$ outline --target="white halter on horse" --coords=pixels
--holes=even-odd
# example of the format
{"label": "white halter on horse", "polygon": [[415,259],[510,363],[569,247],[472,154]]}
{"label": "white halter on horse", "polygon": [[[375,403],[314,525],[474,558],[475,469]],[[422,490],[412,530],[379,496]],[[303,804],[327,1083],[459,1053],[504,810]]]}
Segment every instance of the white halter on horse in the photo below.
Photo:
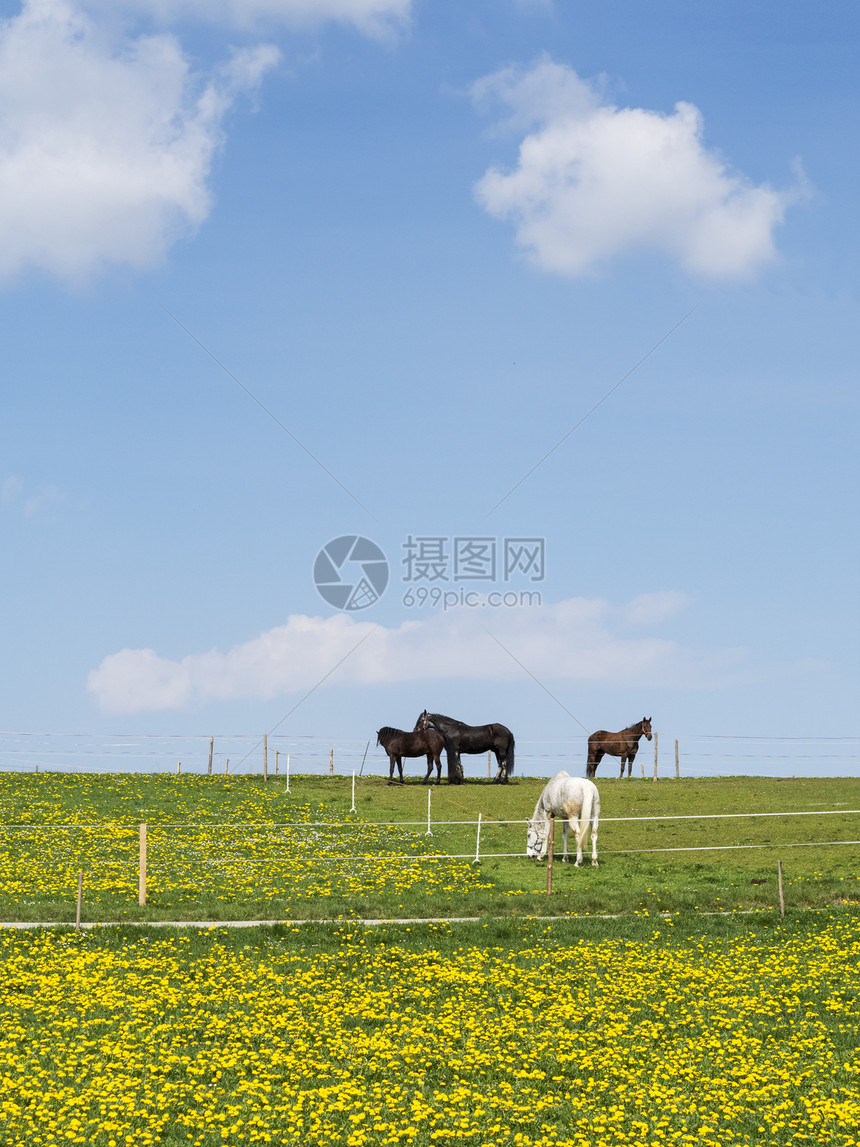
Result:
{"label": "white halter on horse", "polygon": [[591,829],[592,855],[592,865],[597,866],[597,841],[600,806],[599,794],[596,785],[590,780],[572,777],[566,772],[562,771],[549,781],[542,792],[529,823],[526,855],[543,861],[547,851],[549,832],[549,817],[563,818],[564,862],[568,861],[568,838],[569,828],[573,829],[577,849],[576,866],[581,866],[583,858],[583,845],[587,838],[589,824]]}

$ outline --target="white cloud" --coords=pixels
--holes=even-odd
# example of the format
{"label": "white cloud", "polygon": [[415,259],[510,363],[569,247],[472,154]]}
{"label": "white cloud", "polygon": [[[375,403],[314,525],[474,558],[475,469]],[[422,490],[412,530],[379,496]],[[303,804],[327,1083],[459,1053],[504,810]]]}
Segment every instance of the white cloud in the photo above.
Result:
{"label": "white cloud", "polygon": [[106,30],[64,0],[26,0],[19,16],[0,23],[0,276],[10,277],[29,265],[72,280],[85,278],[105,264],[118,263],[140,267],[158,263],[175,237],[200,225],[210,210],[209,176],[213,157],[221,142],[223,118],[239,93],[255,88],[278,57],[277,49],[267,44],[237,52],[225,66],[206,80],[193,74],[177,40],[168,34],[113,41]]}
{"label": "white cloud", "polygon": [[[311,690],[344,657],[344,664],[329,678],[333,682],[366,685],[450,678],[513,680],[526,678],[515,657],[541,680],[658,684],[680,687],[712,687],[735,682],[751,671],[746,651],[731,648],[702,656],[658,636],[628,636],[626,626],[661,619],[685,605],[679,594],[650,594],[618,609],[599,599],[576,598],[544,607],[458,609],[391,628],[340,613],[327,618],[294,615],[284,624],[224,653],[215,650],[170,661],[150,649],[126,649],[106,657],[88,677],[88,690],[102,711],[118,713],[165,709],[245,698],[266,699]],[[506,657],[487,629],[512,653]]]}
{"label": "white cloud", "polygon": [[261,22],[316,26],[328,21],[350,24],[369,35],[384,35],[403,26],[409,17],[412,0],[82,0],[89,8],[107,10],[119,7],[149,13],[163,23],[187,17],[244,28],[251,27]]}
{"label": "white cloud", "polygon": [[528,131],[520,146],[517,167],[507,173],[491,167],[475,186],[476,199],[493,217],[515,222],[518,242],[541,269],[574,276],[587,274],[608,259],[628,251],[655,250],[679,262],[687,271],[719,280],[752,276],[775,255],[773,230],[782,222],[786,206],[800,195],[800,188],[787,192],[759,185],[730,170],[718,154],[703,145],[701,112],[690,103],[678,102],[672,115],[639,108],[620,108],[605,102],[597,86],[580,79],[572,69],[544,58],[530,69],[507,68],[481,80],[472,89],[477,102],[497,101],[507,109],[506,125]]}
{"label": "white cloud", "polygon": [[658,623],[683,610],[689,605],[689,598],[685,594],[674,591],[660,591],[653,593],[640,595],[623,608],[620,613],[626,623],[633,625],[645,625]]}
{"label": "white cloud", "polygon": [[10,475],[0,485],[0,506],[17,510],[30,517],[46,509],[51,509],[67,501],[67,494],[53,484],[44,485],[28,493],[23,479],[16,475]]}

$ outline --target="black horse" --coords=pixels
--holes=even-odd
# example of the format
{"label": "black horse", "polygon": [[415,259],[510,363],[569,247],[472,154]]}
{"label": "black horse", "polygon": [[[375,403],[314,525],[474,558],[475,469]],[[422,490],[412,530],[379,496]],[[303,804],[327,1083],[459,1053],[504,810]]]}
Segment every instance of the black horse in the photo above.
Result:
{"label": "black horse", "polygon": [[601,729],[588,737],[588,752],[586,774],[587,778],[593,778],[600,761],[605,754],[621,757],[620,780],[624,775],[625,761],[628,767],[628,778],[631,774],[633,761],[637,752],[640,738],[644,735],[650,741],[652,737],[650,718],[643,718],[641,721],[618,732],[608,732]]}
{"label": "black horse", "polygon": [[377,745],[381,744],[390,759],[389,783],[392,782],[395,763],[398,767],[401,784],[403,780],[402,757],[427,756],[427,772],[423,783],[429,783],[434,762],[437,770],[437,783],[441,783],[441,752],[444,747],[444,738],[432,728],[419,732],[410,732],[389,727],[384,727],[377,732]]}
{"label": "black horse", "polygon": [[498,771],[493,783],[506,783],[514,771],[514,736],[506,726],[497,723],[480,726],[470,726],[441,714],[432,714],[424,710],[418,719],[414,730],[433,729],[442,734],[447,754],[449,783],[462,783],[464,779],[462,765],[460,757],[461,753],[474,754],[491,751],[495,754],[498,765]]}

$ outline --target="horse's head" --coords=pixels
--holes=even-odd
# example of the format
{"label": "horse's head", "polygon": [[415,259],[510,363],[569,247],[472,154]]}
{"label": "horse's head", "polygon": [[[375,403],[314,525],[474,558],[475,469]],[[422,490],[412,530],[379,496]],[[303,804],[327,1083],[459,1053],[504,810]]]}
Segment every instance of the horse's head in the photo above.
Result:
{"label": "horse's head", "polygon": [[651,719],[649,716],[648,718],[643,718],[641,725],[642,732],[650,742],[652,738]]}
{"label": "horse's head", "polygon": [[545,832],[541,832],[532,821],[528,821],[528,825],[526,855],[530,858],[539,858],[544,845],[545,837]]}
{"label": "horse's head", "polygon": [[417,732],[425,730],[428,726],[429,716],[429,712],[425,709],[417,720],[413,731]]}

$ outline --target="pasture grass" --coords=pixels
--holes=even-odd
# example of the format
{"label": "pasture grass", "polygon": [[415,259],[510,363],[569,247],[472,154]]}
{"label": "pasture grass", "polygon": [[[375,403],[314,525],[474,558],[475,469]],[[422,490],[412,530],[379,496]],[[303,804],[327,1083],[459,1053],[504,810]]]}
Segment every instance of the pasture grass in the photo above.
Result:
{"label": "pasture grass", "polygon": [[[483,818],[481,852],[518,852],[543,780],[432,789],[433,837],[426,838],[427,789],[363,778],[352,815],[349,778],[293,777],[290,795],[281,781],[238,778],[0,775],[0,915],[3,919],[73,919],[78,868],[85,871],[84,919],[142,920],[78,933],[68,927],[0,932],[0,1141],[14,1146],[221,1147],[267,1143],[362,1147],[473,1145],[477,1147],[716,1147],[860,1146],[860,1057],[856,1037],[860,1006],[860,892],[856,846],[790,847],[800,842],[860,838],[854,815],[725,821],[611,821],[611,817],[755,810],[781,812],[858,808],[858,782],[737,779],[648,783],[601,780],[600,868],[555,865],[555,893],[546,897],[546,868],[517,855],[473,863],[476,825],[438,822]],[[150,902],[137,908],[138,824],[150,826]],[[763,843],[750,852],[627,853],[624,848]],[[354,917],[425,917],[477,915],[475,922],[365,925]],[[208,927],[152,929],[146,920],[211,919]],[[787,913],[776,912],[776,859],[783,860]],[[304,920],[229,930],[218,919]],[[437,851],[467,859],[430,860]]]}
{"label": "pasture grass", "polygon": [[763,915],[486,920],[454,927],[442,924],[364,926],[352,921],[231,930],[114,927],[76,934],[68,929],[0,933],[0,1137],[4,1143],[46,1147],[72,1142],[103,1147],[291,1143],[372,1147],[463,1143],[483,1147],[658,1147],[747,1147],[751,1145],[856,1147],[860,1115],[860,1054],[855,1037],[860,1010],[860,910]]}
{"label": "pasture grass", "polygon": [[[419,781],[390,786],[380,777],[360,778],[356,788],[356,813],[350,813],[351,778],[293,776],[289,794],[283,778],[122,775],[3,774],[0,778],[0,920],[73,920],[78,870],[84,871],[84,919],[109,921],[576,915],[773,911],[777,905],[777,859],[781,860],[787,911],[860,903],[858,845],[808,847],[808,843],[860,840],[860,791],[858,780],[737,778],[651,781],[599,779],[602,807],[598,867],[560,864],[561,826],[557,825],[553,896],[546,896],[546,867],[524,858],[525,826],[545,781],[518,777],[504,787],[474,780],[462,786],[432,786],[432,836],[426,836],[427,790]],[[612,820],[619,817],[702,816],[714,813],[839,811],[838,815],[721,820]],[[137,905],[138,824],[149,824],[149,894],[146,908]],[[704,845],[757,845],[751,849],[658,852],[624,851],[669,848],[690,849]],[[474,822],[482,813],[481,862],[475,865],[476,827]],[[434,853],[462,859],[429,859]]]}

